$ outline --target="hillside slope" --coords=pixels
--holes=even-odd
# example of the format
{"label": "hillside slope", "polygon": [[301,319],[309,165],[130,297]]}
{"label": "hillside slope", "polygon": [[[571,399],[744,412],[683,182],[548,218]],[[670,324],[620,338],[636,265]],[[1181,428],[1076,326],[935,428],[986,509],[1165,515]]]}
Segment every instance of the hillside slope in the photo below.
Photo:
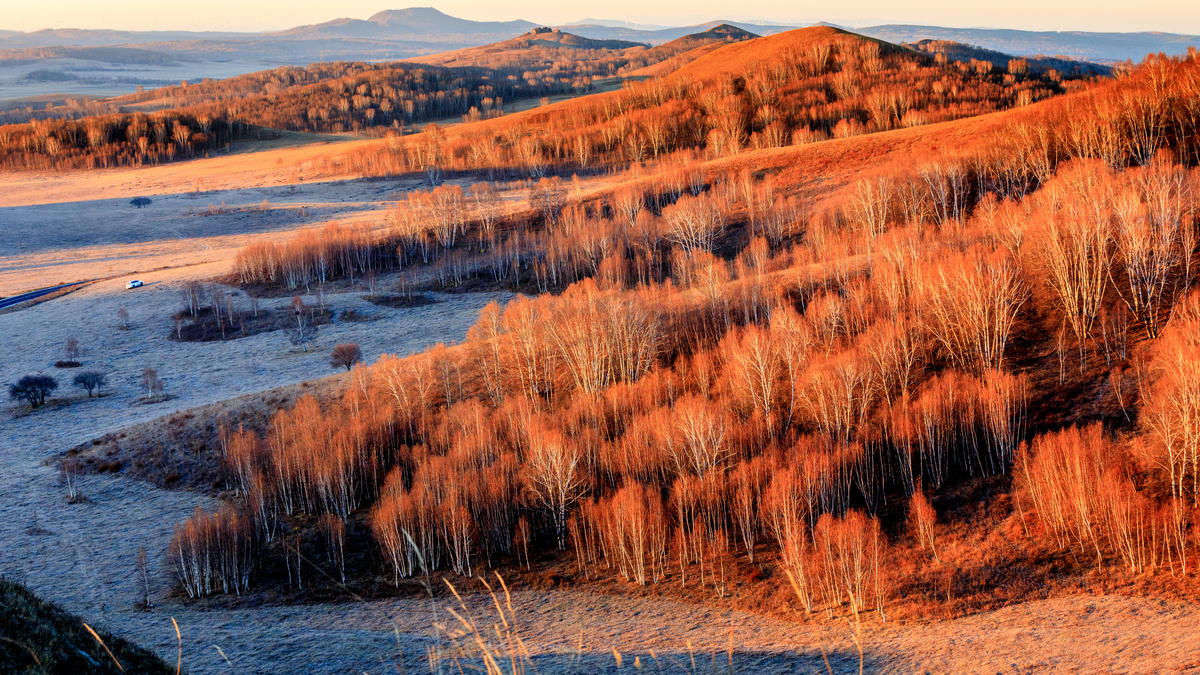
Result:
{"label": "hillside slope", "polygon": [[626,73],[626,77],[637,78],[662,77],[708,53],[719,48],[728,43],[756,39],[758,35],[729,24],[720,24],[707,30],[687,35],[654,47],[646,52],[653,64]]}
{"label": "hillside slope", "polygon": [[[408,62],[450,67],[518,68],[537,67],[557,61],[579,62],[586,61],[600,62],[609,59],[628,59],[632,50],[645,52],[646,44],[617,40],[596,40],[549,28],[536,28],[511,39],[487,45],[409,59]],[[588,64],[590,70],[596,70],[594,64]]]}
{"label": "hillside slope", "polygon": [[92,636],[81,619],[68,613],[56,605],[42,600],[20,584],[0,577],[0,671],[7,673],[30,673],[35,675],[55,673],[72,673],[80,675],[113,675],[124,671],[164,675],[175,671],[155,655],[107,632],[102,630],[103,645]]}
{"label": "hillside slope", "polygon": [[721,74],[747,71],[758,65],[766,65],[772,61],[791,60],[816,48],[826,49],[847,48],[857,49],[870,44],[877,45],[883,55],[898,54],[908,50],[893,44],[830,26],[813,26],[766,36],[756,40],[740,42],[728,45],[695,61],[673,75],[680,77],[705,78]]}
{"label": "hillside slope", "polygon": [[[627,85],[622,89],[454,128],[443,147],[444,167],[452,170],[499,169],[532,175],[592,169],[597,166],[625,166],[678,153],[692,153],[691,158],[715,159],[734,156],[746,151],[782,147],[939,123],[1024,106],[1062,94],[1082,85],[1051,74],[1032,72],[1010,73],[986,63],[948,62],[923,53],[828,27],[813,27],[755,39],[698,48],[697,58],[662,77]],[[376,159],[382,165],[422,167],[418,143],[396,145],[394,154]]]}

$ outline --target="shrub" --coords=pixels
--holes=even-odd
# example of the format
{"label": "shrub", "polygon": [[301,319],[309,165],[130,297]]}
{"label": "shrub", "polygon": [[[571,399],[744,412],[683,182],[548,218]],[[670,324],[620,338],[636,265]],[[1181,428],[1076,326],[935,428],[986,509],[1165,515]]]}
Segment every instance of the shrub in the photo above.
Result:
{"label": "shrub", "polygon": [[355,364],[362,362],[362,351],[356,343],[344,343],[336,346],[331,352],[330,363],[331,367],[335,368],[344,368],[349,372]]}

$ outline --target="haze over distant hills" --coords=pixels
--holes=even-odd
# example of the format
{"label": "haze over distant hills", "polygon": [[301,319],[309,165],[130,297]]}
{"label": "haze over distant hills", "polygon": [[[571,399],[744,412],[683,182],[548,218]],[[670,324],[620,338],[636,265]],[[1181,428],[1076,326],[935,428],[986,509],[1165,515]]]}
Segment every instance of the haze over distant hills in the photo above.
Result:
{"label": "haze over distant hills", "polygon": [[[433,55],[503,42],[520,36],[537,25],[528,21],[475,21],[451,16],[429,6],[381,11],[365,19],[344,18],[277,31],[253,33],[233,32],[139,31],[72,29],[49,29],[23,33],[0,30],[0,102],[30,99],[43,95],[108,96],[131,92],[138,86],[155,86],[207,78],[222,78],[283,65],[306,65],[313,62],[346,60],[379,62]],[[968,29],[907,25],[883,25],[853,29],[858,33],[900,44],[930,39],[954,41],[1016,56],[1062,55],[1072,59],[1106,63],[1140,59],[1150,52],[1183,53],[1189,45],[1200,45],[1200,37],[1156,32],[1128,33],[1045,32],[996,29]],[[559,28],[568,33],[593,40],[619,40],[654,47],[725,24],[762,36],[793,30],[794,26],[720,21],[680,27],[637,25],[618,20],[588,19]],[[120,54],[108,48],[122,47]]]}
{"label": "haze over distant hills", "polygon": [[[244,57],[282,63],[304,64],[313,60],[344,59],[376,60],[402,58],[494,43],[516,37],[538,25],[528,21],[476,21],[450,16],[430,6],[381,11],[366,19],[340,18],[321,23],[262,33],[51,29],[22,33],[0,30],[0,50],[55,46],[144,46],[160,51],[189,55],[224,54],[224,59]],[[1122,33],[1055,32],[908,25],[884,25],[851,29],[858,33],[901,44],[927,39],[957,41],[1015,55],[1058,54],[1080,59],[1107,62],[1141,58],[1149,52],[1183,53],[1187,46],[1200,44],[1200,37],[1160,32]],[[630,24],[626,21],[590,18],[560,27],[581,37],[660,44],[725,23],[761,35],[770,35],[798,27],[768,23],[751,23],[717,20],[692,26],[670,27]]]}
{"label": "haze over distant hills", "polygon": [[633,22],[625,20],[614,20],[590,18],[585,18],[580,20],[566,24],[566,26],[581,26],[590,25],[621,28],[619,27],[632,28],[639,28],[643,30],[658,30],[670,28],[673,26],[656,24]]}
{"label": "haze over distant hills", "polygon": [[1200,47],[1200,36],[1159,32],[1111,33],[1068,31],[1032,31],[978,28],[952,28],[912,25],[884,25],[854,29],[857,33],[896,43],[915,42],[924,39],[949,40],[970,44],[1018,56],[1041,54],[1067,56],[1074,59],[1106,63],[1128,60],[1139,61],[1147,54],[1162,52],[1172,55],[1184,53],[1189,45]]}
{"label": "haze over distant hills", "polygon": [[499,22],[487,22],[462,19],[447,15],[433,8],[410,8],[398,10],[388,10],[377,13],[365,20],[343,18],[319,24],[304,26],[278,32],[265,34],[266,37],[362,37],[388,39],[441,41],[472,41],[490,36],[510,37],[536,27],[534,23],[522,20]]}

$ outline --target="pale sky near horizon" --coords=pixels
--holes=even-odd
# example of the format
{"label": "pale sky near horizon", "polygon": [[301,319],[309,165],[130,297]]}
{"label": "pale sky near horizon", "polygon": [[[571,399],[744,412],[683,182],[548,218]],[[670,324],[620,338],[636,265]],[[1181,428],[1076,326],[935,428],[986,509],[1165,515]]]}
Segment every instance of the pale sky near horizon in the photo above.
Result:
{"label": "pale sky near horizon", "polygon": [[[450,15],[473,20],[525,20],[548,25],[560,25],[590,18],[670,25],[687,25],[718,19],[806,24],[823,20],[854,27],[893,23],[967,27],[1128,32],[1149,30],[1200,35],[1200,3],[1195,0],[1145,0],[1137,4],[1124,0],[1018,0],[974,2],[959,0],[910,0],[900,3],[883,0],[845,0],[833,3],[800,3],[784,0],[765,0],[748,5],[717,0],[654,1],[614,0],[593,3],[579,2],[448,0],[432,5]],[[203,3],[165,3],[155,0],[8,0],[0,16],[0,30],[32,31],[47,28],[101,28],[135,30],[197,30],[254,31],[287,28],[345,17],[364,19],[378,11],[412,6],[402,0],[343,0],[334,4],[324,0],[209,0]]]}

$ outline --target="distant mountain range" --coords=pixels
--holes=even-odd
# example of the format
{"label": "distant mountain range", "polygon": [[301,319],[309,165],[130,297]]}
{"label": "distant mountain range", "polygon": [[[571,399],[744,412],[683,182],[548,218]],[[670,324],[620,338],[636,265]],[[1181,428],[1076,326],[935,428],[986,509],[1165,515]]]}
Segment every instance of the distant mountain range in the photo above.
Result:
{"label": "distant mountain range", "polygon": [[946,40],[969,44],[1017,56],[1037,55],[1064,56],[1074,59],[1102,63],[1113,63],[1129,59],[1139,61],[1148,54],[1162,52],[1171,55],[1184,54],[1189,46],[1200,48],[1200,36],[1155,32],[1120,33],[1036,31],[972,28],[952,28],[912,25],[884,25],[848,30],[894,43],[911,43],[926,39]]}
{"label": "distant mountain range", "polygon": [[18,48],[64,46],[110,46],[182,41],[218,40],[240,40],[257,38],[258,34],[252,33],[222,32],[154,31],[130,31],[99,29],[46,29],[30,32],[8,32],[0,33],[0,48],[14,49]]}
{"label": "distant mountain range", "polygon": [[447,15],[433,8],[410,8],[382,11],[364,20],[345,18],[308,26],[303,26],[283,31],[265,34],[264,37],[311,37],[328,38],[345,37],[411,40],[445,38],[455,41],[473,39],[477,36],[497,36],[510,37],[524,33],[538,25],[527,21],[485,22],[462,19]]}
{"label": "distant mountain range", "polygon": [[589,18],[585,18],[578,21],[569,23],[564,26],[571,26],[590,25],[610,27],[619,27],[632,28],[646,30],[657,30],[671,28],[671,26],[636,22],[632,22],[625,20],[613,20]]}
{"label": "distant mountain range", "polygon": [[[300,65],[323,60],[391,60],[438,53],[504,41],[525,33],[537,25],[527,21],[474,21],[450,16],[431,7],[382,11],[366,19],[345,18],[278,31],[260,33],[51,29],[22,33],[0,30],[0,48],[8,59],[24,59],[19,50],[44,47],[86,47],[109,46],[136,47],[186,58],[221,61],[247,60]],[[862,34],[896,43],[913,43],[927,39],[959,42],[1018,56],[1044,54],[1103,63],[1132,59],[1138,60],[1150,52],[1183,53],[1189,45],[1200,45],[1200,37],[1165,33],[1040,32],[996,29],[968,29],[907,25],[883,25],[852,30]],[[761,35],[770,35],[795,28],[791,26],[716,21],[689,27],[631,27],[624,21],[589,19],[560,28],[570,33],[595,40],[622,40],[656,46],[724,23]]]}

